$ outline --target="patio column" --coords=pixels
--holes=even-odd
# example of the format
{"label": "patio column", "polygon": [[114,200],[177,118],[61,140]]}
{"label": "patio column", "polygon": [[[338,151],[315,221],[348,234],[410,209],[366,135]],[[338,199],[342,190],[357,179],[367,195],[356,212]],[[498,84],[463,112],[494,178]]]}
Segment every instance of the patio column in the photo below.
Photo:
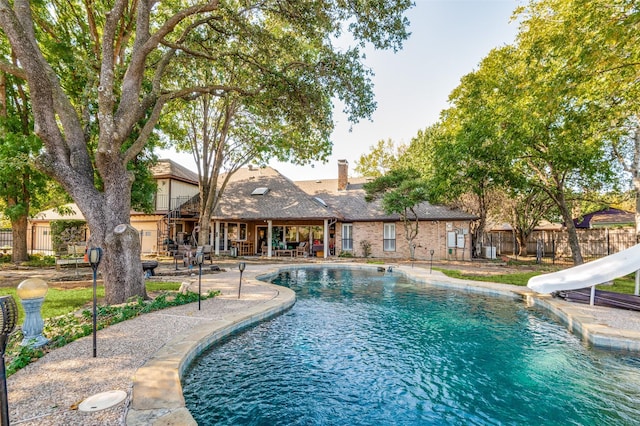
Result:
{"label": "patio column", "polygon": [[324,256],[324,258],[328,258],[329,246],[329,230],[328,219],[324,219],[323,248],[324,248],[323,252]]}
{"label": "patio column", "polygon": [[220,237],[219,239],[220,231],[220,223],[217,219],[214,222],[214,241],[215,255],[218,256],[220,255]]}
{"label": "patio column", "polygon": [[268,250],[267,253],[267,257],[270,258],[272,257],[272,222],[271,220],[267,220],[268,227],[267,234],[267,246]]}

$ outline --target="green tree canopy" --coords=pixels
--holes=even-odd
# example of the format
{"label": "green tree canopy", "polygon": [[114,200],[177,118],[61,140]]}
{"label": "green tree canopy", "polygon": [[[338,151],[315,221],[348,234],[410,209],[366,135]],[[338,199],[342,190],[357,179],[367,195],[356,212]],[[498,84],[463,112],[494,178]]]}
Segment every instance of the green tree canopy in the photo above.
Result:
{"label": "green tree canopy", "polygon": [[396,163],[399,150],[391,139],[379,140],[376,145],[370,146],[369,152],[360,156],[356,163],[355,170],[356,173],[362,176],[376,178],[382,176],[393,168]]}
{"label": "green tree canopy", "polygon": [[[42,169],[61,184],[79,206],[91,230],[91,244],[104,247],[102,266],[107,303],[120,303],[132,296],[145,295],[143,278],[140,272],[140,245],[137,233],[129,224],[133,175],[127,168],[148,143],[166,105],[177,99],[190,99],[207,94],[222,96],[226,94],[250,95],[264,105],[267,101],[285,117],[316,123],[309,131],[328,137],[332,127],[332,98],[340,99],[352,121],[368,117],[375,107],[369,78],[359,48],[359,44],[370,43],[375,47],[398,49],[407,36],[405,12],[411,5],[410,0],[386,0],[371,2],[316,1],[311,8],[307,2],[271,0],[253,2],[205,1],[197,3],[140,1],[30,3],[24,0],[0,0],[0,26],[15,55],[16,62],[0,61],[0,69],[25,80],[29,90],[36,133],[44,144],[38,160]],[[343,50],[336,49],[332,40],[346,32],[354,38],[354,47]],[[238,68],[257,75],[246,81],[229,79]],[[212,72],[205,81],[189,77],[202,68]],[[291,109],[287,103],[295,100],[297,106]],[[273,93],[281,93],[281,98],[268,97]]]}

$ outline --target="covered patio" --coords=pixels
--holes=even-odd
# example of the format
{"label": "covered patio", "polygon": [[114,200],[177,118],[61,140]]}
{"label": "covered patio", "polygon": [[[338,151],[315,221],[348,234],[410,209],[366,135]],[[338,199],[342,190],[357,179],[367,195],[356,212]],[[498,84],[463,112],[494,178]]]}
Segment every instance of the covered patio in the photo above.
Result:
{"label": "covered patio", "polygon": [[312,256],[326,258],[335,254],[335,224],[340,218],[339,213],[329,206],[320,198],[311,196],[272,168],[261,168],[252,167],[241,169],[234,173],[227,185],[223,198],[212,216],[211,227],[211,239],[215,254],[257,255],[269,257],[285,257]]}
{"label": "covered patio", "polygon": [[214,251],[215,255],[228,254],[243,256],[290,257],[320,257],[324,258],[335,255],[335,226],[336,220],[327,218],[319,220],[293,220],[269,219],[258,221],[241,221],[229,221],[215,220],[212,227]]}

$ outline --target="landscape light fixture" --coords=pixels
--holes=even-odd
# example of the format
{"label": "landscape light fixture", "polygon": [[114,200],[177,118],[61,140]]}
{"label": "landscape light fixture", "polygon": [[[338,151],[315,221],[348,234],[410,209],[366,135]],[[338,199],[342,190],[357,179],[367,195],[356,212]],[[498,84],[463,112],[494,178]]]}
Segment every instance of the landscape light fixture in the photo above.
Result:
{"label": "landscape light fixture", "polygon": [[93,270],[93,338],[93,357],[95,358],[97,355],[97,270],[101,260],[102,254],[102,249],[98,247],[93,247],[88,250],[88,256],[89,262]]}
{"label": "landscape light fixture", "polygon": [[30,278],[21,282],[18,286],[16,290],[18,296],[21,300],[25,313],[25,317],[22,329],[24,335],[21,345],[33,348],[37,348],[45,345],[49,341],[42,335],[44,324],[41,314],[41,308],[48,290],[48,286],[46,282],[39,278]]}
{"label": "landscape light fixture", "polygon": [[246,263],[244,262],[240,262],[238,266],[239,268],[240,273],[240,277],[238,293],[238,299],[240,299],[241,290],[242,280],[242,276],[244,271],[246,267]]}
{"label": "landscape light fixture", "polygon": [[17,322],[18,314],[18,310],[17,305],[12,296],[2,296],[0,299],[0,307],[1,311],[0,320],[0,379],[1,385],[0,400],[0,425],[9,425],[8,395],[6,381],[5,359],[4,358],[8,337],[14,330]]}
{"label": "landscape light fixture", "polygon": [[197,251],[195,257],[196,263],[198,264],[199,270],[198,291],[198,310],[201,310],[201,283],[202,269],[202,265],[204,258],[204,253],[201,251]]}

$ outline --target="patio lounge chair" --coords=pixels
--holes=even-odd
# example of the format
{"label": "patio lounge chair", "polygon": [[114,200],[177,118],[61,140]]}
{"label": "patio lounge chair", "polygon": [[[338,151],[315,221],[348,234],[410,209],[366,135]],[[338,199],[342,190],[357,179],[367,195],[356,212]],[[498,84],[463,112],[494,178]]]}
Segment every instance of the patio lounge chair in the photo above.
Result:
{"label": "patio lounge chair", "polygon": [[301,256],[306,256],[308,255],[307,246],[308,242],[300,242],[296,249],[296,251],[295,255],[298,256],[303,255]]}
{"label": "patio lounge chair", "polygon": [[210,262],[211,265],[212,263],[212,259],[211,252],[212,254],[212,249],[211,245],[206,245],[202,246],[198,246],[196,252],[202,252],[203,254],[203,260],[207,260],[207,258]]}

